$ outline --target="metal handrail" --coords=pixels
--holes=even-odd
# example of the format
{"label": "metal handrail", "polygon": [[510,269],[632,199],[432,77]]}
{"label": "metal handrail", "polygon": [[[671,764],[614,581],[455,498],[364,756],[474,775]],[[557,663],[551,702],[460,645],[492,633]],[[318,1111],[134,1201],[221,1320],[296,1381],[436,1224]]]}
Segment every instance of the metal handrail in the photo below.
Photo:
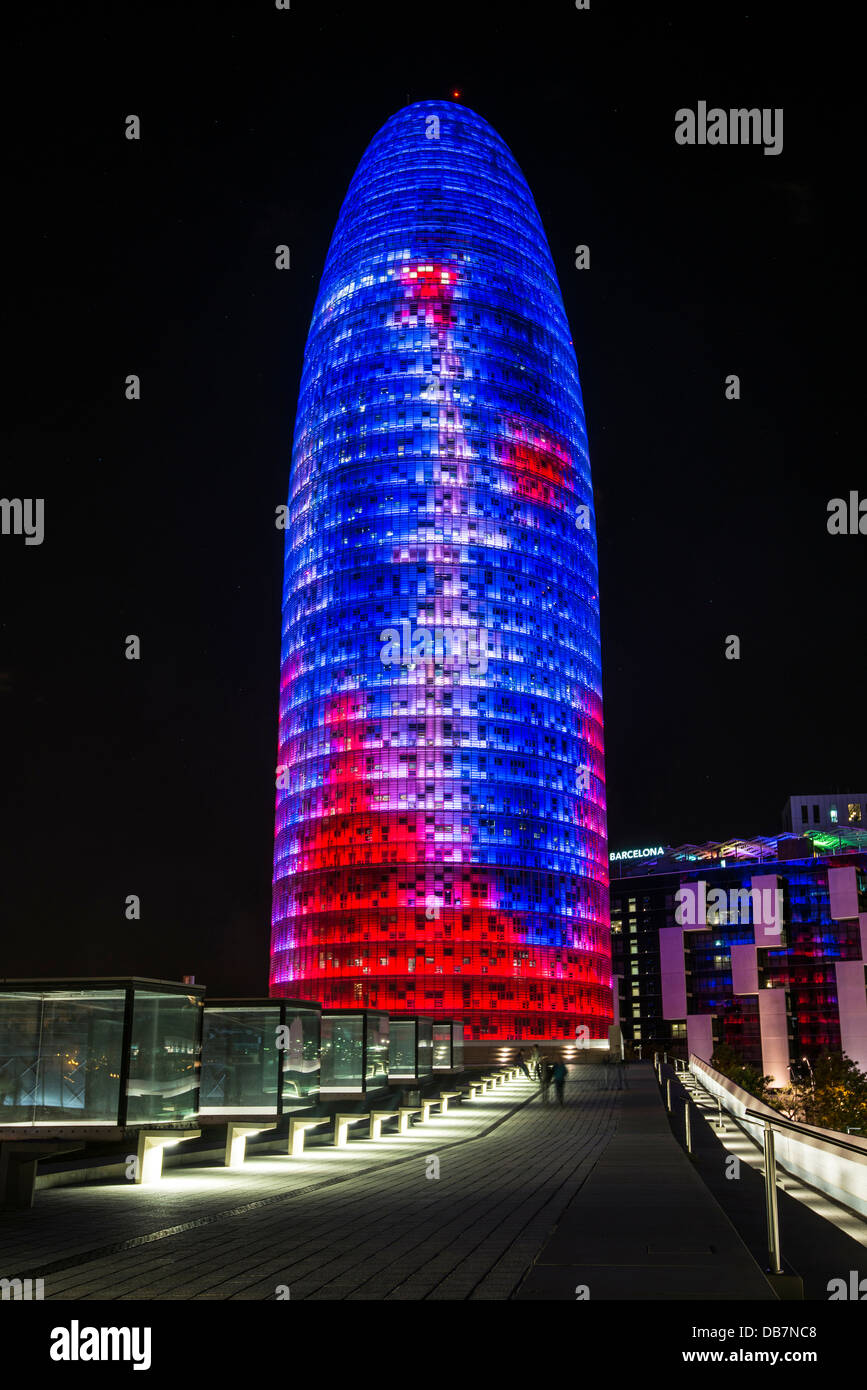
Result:
{"label": "metal handrail", "polygon": [[744,1116],[783,1129],[790,1130],[816,1142],[832,1144],[857,1154],[863,1158],[867,1159],[867,1149],[844,1139],[837,1139],[831,1131],[822,1130],[820,1134],[816,1132],[816,1128],[783,1118],[776,1111],[769,1114],[745,1108]]}
{"label": "metal handrail", "polygon": [[[763,1107],[762,1111],[745,1107],[742,1115],[734,1114],[733,1118],[742,1122],[749,1120],[763,1125],[763,1148],[766,1221],[768,1252],[768,1273],[777,1276],[783,1275],[777,1195],[777,1169],[774,1138],[775,1129],[790,1132],[808,1142],[812,1141],[817,1146],[826,1145],[849,1151],[867,1160],[865,1147],[842,1138],[837,1138],[829,1131],[816,1132],[817,1127],[812,1127],[784,1118],[770,1107]],[[690,1071],[693,1060],[698,1064],[702,1060],[690,1054]],[[718,1111],[721,1111],[721,1099],[717,1097]],[[701,1066],[696,1075],[701,1083]],[[709,1071],[715,1070],[706,1063]]]}

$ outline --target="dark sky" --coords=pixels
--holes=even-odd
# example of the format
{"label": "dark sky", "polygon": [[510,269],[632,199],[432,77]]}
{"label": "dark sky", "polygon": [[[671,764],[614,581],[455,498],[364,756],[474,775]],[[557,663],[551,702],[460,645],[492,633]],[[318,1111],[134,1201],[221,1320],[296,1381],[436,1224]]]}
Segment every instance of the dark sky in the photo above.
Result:
{"label": "dark sky", "polygon": [[[396,5],[295,0],[286,13],[262,3],[82,7],[41,5],[7,35],[6,193],[7,398],[2,495],[46,498],[44,543],[0,536],[3,855],[0,974],[193,974],[217,993],[266,991],[283,539],[272,520],[287,491],[294,410],[306,332],[331,233],[352,172],[374,132],[405,102],[460,93],[510,144],[536,198],[560,277],[581,370],[598,509],[610,840],[612,848],[774,831],[790,792],[864,788],[865,537],[827,535],[827,500],[866,487],[857,338],[861,243],[859,82],[844,8],[761,5],[555,3]],[[784,108],[784,151],[676,145],[674,111],[699,103]],[[126,374],[141,374],[142,401],[124,401]],[[128,893],[141,895],[142,922],[124,920]],[[274,270],[274,247],[291,245],[292,270]],[[124,660],[126,634],[141,636],[142,660]],[[141,142],[123,138],[128,113],[142,117]],[[576,244],[591,246],[591,270],[574,270]],[[740,375],[742,400],[724,400],[727,374]],[[724,659],[726,635],[741,637],[741,660]]]}

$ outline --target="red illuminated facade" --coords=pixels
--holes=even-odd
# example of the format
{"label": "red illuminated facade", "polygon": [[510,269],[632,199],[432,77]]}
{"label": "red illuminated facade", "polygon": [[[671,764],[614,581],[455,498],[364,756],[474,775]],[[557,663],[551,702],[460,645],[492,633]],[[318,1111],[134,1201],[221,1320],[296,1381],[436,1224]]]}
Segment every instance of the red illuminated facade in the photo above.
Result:
{"label": "red illuminated facade", "polygon": [[507,148],[481,118],[448,102],[428,102],[400,111],[372,142],[351,185],[334,234],[308,338],[295,436],[286,544],[271,971],[271,994],[318,998],[323,1004],[463,1018],[470,1038],[574,1037],[580,1027],[605,1040],[612,1014],[595,516],[577,366],[553,266],[531,195]]}

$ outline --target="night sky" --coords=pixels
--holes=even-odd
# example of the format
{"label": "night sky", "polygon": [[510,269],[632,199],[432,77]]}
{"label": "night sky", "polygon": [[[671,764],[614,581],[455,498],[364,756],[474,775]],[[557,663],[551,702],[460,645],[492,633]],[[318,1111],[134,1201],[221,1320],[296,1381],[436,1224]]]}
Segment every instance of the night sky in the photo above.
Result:
{"label": "night sky", "polygon": [[[0,975],[194,975],[214,993],[266,993],[279,668],[282,541],[273,513],[286,500],[294,414],[306,333],[332,230],[353,170],[374,133],[400,105],[457,91],[510,145],[535,196],[560,278],[582,378],[597,503],[610,848],[774,832],[789,793],[864,789],[865,537],[827,534],[827,501],[866,488],[858,356],[851,337],[861,249],[859,114],[854,42],[830,6],[692,6],[547,3],[401,5],[294,0],[286,13],[263,1],[233,5],[39,7],[8,34],[6,263],[7,388],[2,496],[45,498],[44,544],[0,536],[0,688],[3,826]],[[784,108],[784,151],[676,145],[674,111],[698,105]],[[127,374],[142,376],[142,400],[124,400]],[[128,114],[141,116],[141,142],[123,138]],[[292,270],[275,270],[275,246],[290,245]],[[125,636],[141,637],[142,660],[124,659]],[[143,919],[127,922],[123,903],[140,894]],[[591,269],[573,268],[577,244],[590,245]],[[741,660],[724,659],[727,635],[741,637]],[[724,399],[728,374],[740,375],[741,400]]]}

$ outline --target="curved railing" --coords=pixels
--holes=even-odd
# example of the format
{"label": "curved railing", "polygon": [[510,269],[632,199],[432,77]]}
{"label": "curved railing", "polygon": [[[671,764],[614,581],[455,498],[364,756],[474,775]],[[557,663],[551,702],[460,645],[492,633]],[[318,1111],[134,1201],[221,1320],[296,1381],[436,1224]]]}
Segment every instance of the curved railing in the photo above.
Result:
{"label": "curved railing", "polygon": [[689,1070],[722,1104],[760,1145],[766,1145],[766,1130],[772,1129],[777,1163],[789,1173],[867,1218],[867,1138],[843,1134],[789,1120],[738,1086],[702,1060],[690,1054]]}

